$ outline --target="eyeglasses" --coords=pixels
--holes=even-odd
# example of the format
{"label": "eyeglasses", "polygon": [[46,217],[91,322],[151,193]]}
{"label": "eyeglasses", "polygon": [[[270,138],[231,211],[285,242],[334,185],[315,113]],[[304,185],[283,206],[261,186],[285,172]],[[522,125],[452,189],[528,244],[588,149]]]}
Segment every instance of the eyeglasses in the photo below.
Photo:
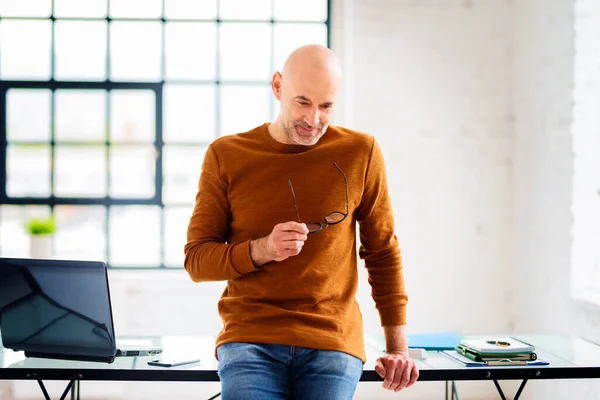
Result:
{"label": "eyeglasses", "polygon": [[[310,234],[318,232],[327,227],[333,225],[338,224],[345,220],[348,215],[348,186],[346,174],[342,171],[338,165],[334,161],[334,166],[339,170],[342,175],[344,179],[346,192],[346,200],[345,213],[338,211],[333,211],[323,218],[324,224],[321,222],[317,222],[305,223],[308,229]],[[288,182],[292,195],[298,219],[298,222],[302,222],[300,217],[296,199],[292,184],[289,179]]]}

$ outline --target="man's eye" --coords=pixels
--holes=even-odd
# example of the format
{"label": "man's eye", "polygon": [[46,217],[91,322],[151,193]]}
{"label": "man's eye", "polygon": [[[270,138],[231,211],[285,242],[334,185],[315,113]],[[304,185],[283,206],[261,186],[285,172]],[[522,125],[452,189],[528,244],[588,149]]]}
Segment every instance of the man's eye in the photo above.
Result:
{"label": "man's eye", "polygon": [[304,106],[309,104],[306,102],[299,102],[299,104]]}

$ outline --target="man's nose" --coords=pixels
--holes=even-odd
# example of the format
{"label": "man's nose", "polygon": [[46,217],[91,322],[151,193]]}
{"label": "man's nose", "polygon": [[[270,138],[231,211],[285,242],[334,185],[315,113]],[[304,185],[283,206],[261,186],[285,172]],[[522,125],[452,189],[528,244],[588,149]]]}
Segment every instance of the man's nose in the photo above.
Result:
{"label": "man's nose", "polygon": [[307,113],[306,118],[306,122],[312,126],[312,127],[316,127],[318,125],[320,116],[319,113],[318,107],[313,107],[315,108],[310,108]]}

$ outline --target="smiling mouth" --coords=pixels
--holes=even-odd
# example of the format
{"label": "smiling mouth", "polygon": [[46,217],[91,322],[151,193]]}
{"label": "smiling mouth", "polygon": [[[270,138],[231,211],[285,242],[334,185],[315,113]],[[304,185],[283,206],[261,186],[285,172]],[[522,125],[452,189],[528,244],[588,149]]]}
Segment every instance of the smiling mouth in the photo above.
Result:
{"label": "smiling mouth", "polygon": [[315,128],[307,128],[300,125],[296,125],[297,129],[298,130],[302,133],[312,133],[317,129]]}

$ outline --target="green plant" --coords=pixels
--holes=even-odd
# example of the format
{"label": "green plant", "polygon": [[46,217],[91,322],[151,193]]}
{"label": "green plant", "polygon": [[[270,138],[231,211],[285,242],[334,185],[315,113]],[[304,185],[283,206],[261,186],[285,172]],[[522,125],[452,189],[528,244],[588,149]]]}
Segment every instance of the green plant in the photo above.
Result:
{"label": "green plant", "polygon": [[46,235],[53,234],[56,230],[56,226],[54,216],[51,216],[46,218],[40,218],[38,217],[32,218],[26,223],[25,227],[27,231],[30,235]]}

